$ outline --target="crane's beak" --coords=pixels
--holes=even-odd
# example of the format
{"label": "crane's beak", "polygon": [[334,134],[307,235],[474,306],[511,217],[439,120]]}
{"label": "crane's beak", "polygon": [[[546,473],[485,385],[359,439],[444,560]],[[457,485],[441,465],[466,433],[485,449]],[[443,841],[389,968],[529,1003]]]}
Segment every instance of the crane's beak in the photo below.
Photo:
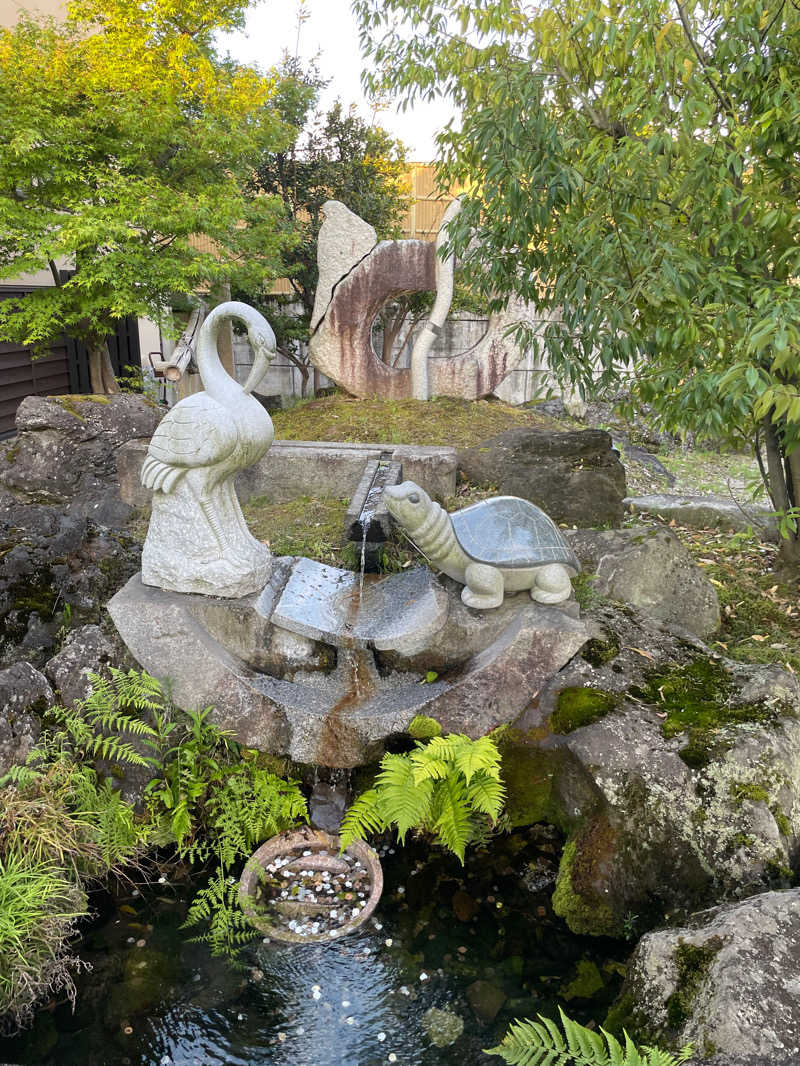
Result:
{"label": "crane's beak", "polygon": [[256,388],[264,376],[275,353],[275,340],[274,334],[270,337],[263,335],[251,335],[250,339],[254,352],[254,361],[250,372],[243,386],[244,394],[250,394]]}

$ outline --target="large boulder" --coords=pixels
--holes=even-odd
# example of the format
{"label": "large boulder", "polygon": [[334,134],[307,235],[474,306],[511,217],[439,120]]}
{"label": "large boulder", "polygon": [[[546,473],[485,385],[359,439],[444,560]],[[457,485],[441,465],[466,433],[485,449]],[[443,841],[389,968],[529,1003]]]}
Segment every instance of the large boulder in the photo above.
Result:
{"label": "large boulder", "polygon": [[152,435],[163,414],[159,407],[140,395],[120,394],[112,396],[90,396],[26,397],[19,406],[16,417],[17,438],[6,449],[6,463],[0,470],[0,481],[20,498],[33,502],[69,506],[71,513],[86,516],[98,524],[117,525],[128,517],[131,509],[121,500],[114,461],[116,450],[127,441]]}
{"label": "large boulder", "polygon": [[768,892],[695,915],[687,925],[646,934],[629,963],[623,994],[611,1016],[617,1026],[625,1026],[651,1040],[678,1045],[693,1043],[698,1057],[713,1066],[795,1066],[800,1057],[800,889]]}
{"label": "large boulder", "polygon": [[626,495],[625,472],[608,433],[601,430],[562,432],[521,427],[509,430],[477,446],[460,451],[458,458],[459,469],[470,482],[480,487],[497,488],[498,494],[518,496],[532,501],[557,522],[584,527],[621,524],[624,512],[623,500]]}
{"label": "large boulder", "polygon": [[53,703],[53,693],[46,678],[27,662],[20,662],[0,672],[0,778],[14,765],[24,762],[40,736],[40,723],[38,715]]}
{"label": "large boulder", "polygon": [[70,624],[99,621],[105,600],[139,567],[140,547],[124,530],[132,508],[120,499],[114,454],[123,443],[139,436],[150,436],[161,418],[161,410],[140,396],[123,394],[118,396],[27,397],[19,407],[16,419],[18,437],[0,449],[0,622],[5,640],[0,648],[0,666],[20,660],[44,663]]}
{"label": "large boulder", "polygon": [[24,658],[40,664],[51,656],[60,636],[73,624],[99,621],[105,600],[138,568],[141,547],[123,532],[96,525],[81,514],[70,513],[67,507],[24,502],[0,488],[0,624],[5,639],[0,649],[0,667]]}
{"label": "large boulder", "polygon": [[720,625],[720,607],[716,590],[675,534],[667,528],[642,526],[628,529],[565,531],[572,547],[591,581],[593,592],[615,601],[633,605],[652,617],[705,638],[715,632]]}
{"label": "large boulder", "polygon": [[616,935],[651,927],[677,908],[694,908],[715,902],[721,894],[745,894],[788,883],[800,856],[800,688],[796,678],[774,666],[750,666],[712,657],[631,608],[603,605],[586,613],[591,637],[577,655],[550,681],[502,739],[509,817],[515,825],[547,819],[567,835],[552,903],[575,932]]}

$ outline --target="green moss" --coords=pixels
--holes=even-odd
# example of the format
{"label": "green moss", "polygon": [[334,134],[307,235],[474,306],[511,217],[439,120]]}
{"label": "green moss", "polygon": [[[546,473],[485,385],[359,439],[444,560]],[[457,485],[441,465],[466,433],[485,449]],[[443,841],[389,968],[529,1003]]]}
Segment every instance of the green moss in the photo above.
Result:
{"label": "green moss", "polygon": [[501,776],[506,788],[506,797],[504,817],[510,828],[525,826],[541,822],[546,822],[568,832],[572,824],[565,818],[554,793],[553,784],[561,770],[564,753],[556,751],[545,751],[530,741],[530,737],[511,728],[505,728],[492,733],[501,754]]}
{"label": "green moss", "polygon": [[745,800],[749,800],[755,802],[767,802],[769,799],[769,792],[764,785],[756,782],[731,782],[729,790],[733,801],[734,808],[740,808]]}
{"label": "green moss", "polygon": [[572,586],[574,595],[581,609],[586,610],[603,602],[605,598],[596,590],[596,584],[597,576],[594,574],[590,574],[582,572],[572,579]]}
{"label": "green moss", "polygon": [[666,715],[662,723],[663,735],[668,738],[686,734],[688,743],[678,752],[685,763],[695,769],[704,766],[729,745],[718,731],[725,726],[747,722],[774,722],[780,713],[778,708],[755,704],[737,705],[731,702],[735,686],[730,675],[721,664],[710,659],[698,659],[685,666],[662,673],[651,674],[644,685],[631,688],[631,694],[657,707],[659,712]]}
{"label": "green moss", "polygon": [[614,634],[607,634],[606,639],[594,638],[586,643],[581,650],[581,657],[591,665],[598,668],[611,661],[619,655],[620,649],[619,639]]}
{"label": "green moss", "polygon": [[771,813],[772,813],[779,831],[784,836],[789,838],[792,834],[792,827],[789,819],[781,807],[779,803],[773,803],[770,808]]}
{"label": "green moss", "polygon": [[451,397],[437,397],[427,402],[412,400],[357,399],[340,394],[303,402],[287,410],[276,412],[272,415],[277,439],[333,441],[408,443],[465,448],[475,446],[511,428],[522,426],[553,428],[558,425],[552,418],[494,400],[469,401]]}
{"label": "green moss", "polygon": [[590,960],[583,959],[578,962],[575,975],[570,982],[561,987],[560,994],[566,1000],[577,999],[590,999],[604,990],[605,985],[598,966]]}
{"label": "green moss", "polygon": [[719,937],[713,937],[701,945],[695,945],[680,939],[674,954],[678,977],[675,992],[667,999],[666,1006],[668,1023],[671,1029],[679,1031],[692,1016],[692,1006],[697,993],[707,976],[714,959],[723,945]]}
{"label": "green moss", "polygon": [[107,396],[92,394],[70,394],[59,396],[51,396],[47,399],[57,404],[80,421],[85,423],[85,419],[76,406],[76,404],[89,402],[101,404],[109,404],[111,399]]}
{"label": "green moss", "polygon": [[621,936],[621,923],[614,914],[608,902],[599,895],[594,885],[596,868],[603,865],[613,853],[615,832],[605,819],[598,819],[567,841],[562,856],[552,903],[553,911],[565,920],[572,931],[581,934]]}
{"label": "green moss", "polygon": [[411,737],[417,740],[425,740],[442,735],[442,728],[439,722],[432,718],[422,715],[417,715],[412,720],[408,728],[408,732]]}
{"label": "green moss", "polygon": [[14,461],[20,450],[21,445],[18,443],[5,448],[5,458],[10,463]]}
{"label": "green moss", "polygon": [[614,710],[617,705],[619,697],[615,694],[591,687],[570,687],[564,689],[559,693],[555,712],[550,717],[549,724],[554,733],[566,734],[602,718]]}

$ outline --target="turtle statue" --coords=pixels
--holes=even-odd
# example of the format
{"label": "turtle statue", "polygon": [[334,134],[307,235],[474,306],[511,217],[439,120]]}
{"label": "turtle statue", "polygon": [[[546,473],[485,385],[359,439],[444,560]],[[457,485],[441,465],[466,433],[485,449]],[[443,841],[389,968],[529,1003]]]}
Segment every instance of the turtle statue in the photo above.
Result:
{"label": "turtle statue", "polygon": [[568,599],[571,593],[571,577],[580,572],[580,565],[571,548],[555,524],[543,511],[527,500],[510,496],[490,498],[449,514],[413,481],[405,481],[399,485],[386,488],[384,493],[387,510],[431,564],[464,585],[461,600],[469,607],[487,609],[501,606],[505,593],[529,589],[532,600],[544,604],[555,604]]}

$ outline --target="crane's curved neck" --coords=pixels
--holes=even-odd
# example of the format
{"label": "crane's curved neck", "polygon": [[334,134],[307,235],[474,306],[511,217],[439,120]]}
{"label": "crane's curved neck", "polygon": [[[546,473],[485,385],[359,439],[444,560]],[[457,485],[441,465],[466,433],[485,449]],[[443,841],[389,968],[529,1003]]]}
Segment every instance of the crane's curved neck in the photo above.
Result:
{"label": "crane's curved neck", "polygon": [[209,314],[202,326],[196,350],[197,365],[206,391],[212,398],[221,402],[235,402],[243,397],[243,388],[228,373],[222,365],[218,351],[218,342],[220,330],[226,317],[226,314],[217,314],[216,309]]}

